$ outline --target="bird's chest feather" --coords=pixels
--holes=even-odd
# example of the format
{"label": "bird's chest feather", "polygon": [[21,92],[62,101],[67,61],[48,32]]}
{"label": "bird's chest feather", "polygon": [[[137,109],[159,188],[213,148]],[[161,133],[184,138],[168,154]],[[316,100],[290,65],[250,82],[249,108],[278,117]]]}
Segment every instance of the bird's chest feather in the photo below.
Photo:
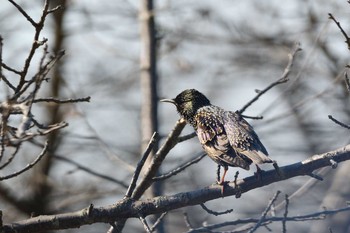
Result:
{"label": "bird's chest feather", "polygon": [[209,143],[207,142],[213,143],[218,139],[216,138],[224,133],[224,129],[223,124],[222,124],[220,115],[218,113],[205,109],[201,110],[203,111],[198,111],[195,116],[194,119],[195,124],[194,126],[198,137],[201,144],[203,145]]}

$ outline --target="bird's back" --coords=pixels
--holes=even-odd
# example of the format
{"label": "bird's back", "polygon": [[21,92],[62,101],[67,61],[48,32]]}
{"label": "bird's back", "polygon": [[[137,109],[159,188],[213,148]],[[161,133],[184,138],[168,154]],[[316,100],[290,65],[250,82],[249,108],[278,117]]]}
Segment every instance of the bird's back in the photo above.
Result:
{"label": "bird's back", "polygon": [[226,132],[224,119],[225,113],[223,109],[213,105],[205,106],[197,110],[194,119],[194,127],[200,142],[203,148],[211,159],[217,163],[223,166],[229,166],[240,167],[249,170],[249,166],[252,162],[249,158],[242,154],[238,154],[234,148],[230,143],[230,141]]}
{"label": "bird's back", "polygon": [[252,126],[246,121],[238,114],[234,112],[229,111],[225,111],[223,115],[223,124],[230,144],[234,149],[237,153],[242,154],[246,156],[250,159],[256,164],[269,163],[274,162],[268,157],[268,153],[266,149],[255,132]]}

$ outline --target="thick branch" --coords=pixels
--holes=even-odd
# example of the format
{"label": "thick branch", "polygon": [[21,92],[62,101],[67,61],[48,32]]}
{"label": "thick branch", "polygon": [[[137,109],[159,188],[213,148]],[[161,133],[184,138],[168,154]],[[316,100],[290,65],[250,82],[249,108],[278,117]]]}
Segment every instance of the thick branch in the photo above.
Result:
{"label": "thick branch", "polygon": [[[92,206],[77,212],[54,215],[40,216],[15,223],[9,224],[5,224],[0,230],[4,233],[38,232],[43,231],[59,229],[76,228],[88,224],[92,224],[98,222],[103,222],[108,223],[112,222],[116,219],[139,218],[139,216],[147,216],[153,214],[161,213],[187,206],[196,205],[212,200],[222,198],[221,189],[220,185],[214,184],[202,189],[193,191],[180,193],[169,196],[162,196],[144,200],[134,200],[126,198],[116,204],[104,207],[95,208]],[[262,181],[258,180],[253,176],[240,180],[236,182],[239,189],[235,186],[234,182],[230,182],[225,189],[224,196],[232,196],[237,194],[237,192],[244,193],[257,188],[276,182],[299,176],[307,175],[322,167],[331,166],[330,159],[338,163],[343,161],[350,160],[350,144],[334,151],[329,152],[319,155],[315,155],[308,159],[288,166],[280,167],[280,171],[283,176],[279,176],[275,170],[266,171],[262,175]]]}

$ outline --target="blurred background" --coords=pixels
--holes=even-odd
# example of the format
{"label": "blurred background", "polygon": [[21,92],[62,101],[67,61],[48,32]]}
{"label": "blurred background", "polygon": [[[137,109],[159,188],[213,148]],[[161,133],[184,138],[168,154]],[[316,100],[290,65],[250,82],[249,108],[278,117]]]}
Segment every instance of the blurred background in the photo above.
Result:
{"label": "blurred background", "polygon": [[[346,123],[350,122],[349,96],[344,81],[345,66],[349,63],[349,52],[343,36],[334,22],[328,19],[328,13],[332,13],[345,29],[349,29],[349,2],[324,0],[314,1],[242,1],[232,0],[210,1],[166,1],[155,1],[157,64],[156,99],[173,98],[184,89],[195,88],[205,94],[214,104],[233,111],[241,108],[256,95],[256,90],[260,90],[280,78],[288,62],[288,55],[298,41],[303,50],[296,55],[289,82],[277,86],[265,94],[243,114],[251,116],[263,116],[262,120],[248,120],[253,126],[272,157],[282,166],[300,161],[312,155],[336,149],[349,143],[349,131],[327,119],[329,114]],[[147,140],[143,130],[148,127],[143,121],[142,107],[146,98],[140,71],[140,54],[142,50],[142,37],[140,33],[141,1],[51,0],[52,6],[61,5],[65,8],[48,17],[41,37],[47,38],[50,53],[65,50],[66,54],[55,67],[39,96],[54,96],[65,98],[91,97],[90,103],[61,105],[37,104],[32,113],[43,123],[57,122],[63,120],[69,123],[69,127],[50,135],[54,146],[50,156],[24,175],[0,183],[0,205],[5,223],[28,218],[32,214],[52,214],[78,210],[92,203],[96,206],[109,205],[122,198]],[[308,177],[298,177],[245,193],[241,198],[230,197],[205,203],[211,209],[219,212],[232,207],[233,213],[216,217],[195,206],[173,211],[166,216],[160,232],[184,232],[188,230],[182,213],[187,213],[194,227],[244,218],[258,218],[275,192],[281,190],[280,201],[298,191],[290,201],[289,210],[290,216],[343,207],[350,198],[349,163],[344,161],[336,170],[326,169],[319,171],[325,180],[321,182]],[[0,10],[0,33],[3,38],[3,61],[10,66],[21,70],[32,43],[35,30],[10,2],[3,1]],[[202,188],[215,182],[217,165],[206,157],[179,174],[164,181],[158,188],[159,194],[166,195]],[[350,213],[341,213],[316,222],[288,222],[288,232],[326,232],[329,227],[335,232],[350,232]],[[196,137],[176,146],[168,155],[161,167],[160,173],[166,173],[203,152]],[[179,117],[174,106],[157,102],[155,128],[160,134],[160,144]],[[23,167],[35,157],[36,145],[26,145],[11,167],[0,171],[2,175]],[[16,1],[33,19],[38,20],[42,11],[43,1],[21,1]],[[96,224],[60,232],[105,232],[110,227],[105,224]],[[123,232],[144,232],[142,224],[137,220],[129,220]],[[232,180],[237,169],[241,177],[253,175],[254,167],[249,172],[230,167],[227,179]],[[40,52],[35,55],[29,74],[35,74],[41,56]],[[5,84],[1,84],[0,99],[5,100],[8,92]],[[281,223],[268,225],[275,232],[281,232]],[[183,135],[194,132],[191,127],[186,126]],[[272,169],[271,165],[263,165],[263,170]],[[275,214],[282,217],[283,208]],[[269,232],[264,227],[257,232]]]}

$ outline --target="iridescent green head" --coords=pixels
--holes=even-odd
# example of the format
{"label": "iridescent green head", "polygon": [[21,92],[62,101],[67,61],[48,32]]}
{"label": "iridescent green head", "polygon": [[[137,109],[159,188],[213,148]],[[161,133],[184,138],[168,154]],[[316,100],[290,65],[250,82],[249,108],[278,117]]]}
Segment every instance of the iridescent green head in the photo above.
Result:
{"label": "iridescent green head", "polygon": [[191,123],[196,112],[201,107],[210,105],[210,101],[203,94],[198,91],[194,89],[188,89],[183,91],[179,94],[173,99],[164,99],[160,101],[163,102],[168,102],[173,104],[176,106],[177,110],[183,118]]}

